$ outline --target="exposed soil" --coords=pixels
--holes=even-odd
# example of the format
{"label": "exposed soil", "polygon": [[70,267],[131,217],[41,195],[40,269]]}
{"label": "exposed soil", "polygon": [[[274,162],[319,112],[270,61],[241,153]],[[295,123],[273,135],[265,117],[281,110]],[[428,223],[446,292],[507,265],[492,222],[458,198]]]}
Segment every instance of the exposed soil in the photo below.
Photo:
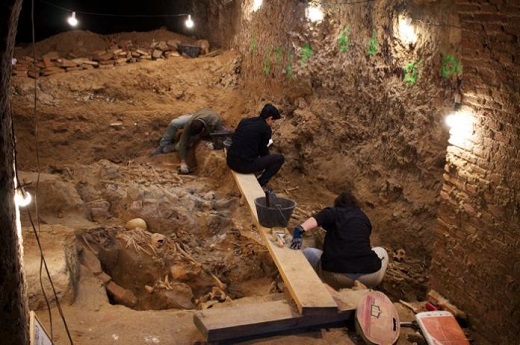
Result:
{"label": "exposed soil", "polygon": [[[204,340],[192,322],[192,309],[219,307],[279,298],[283,287],[274,265],[253,226],[246,206],[240,205],[240,196],[225,162],[223,151],[213,149],[203,143],[196,150],[196,169],[192,175],[177,175],[179,160],[176,153],[150,156],[171,118],[209,106],[220,113],[227,126],[234,127],[244,116],[255,116],[267,100],[255,96],[255,87],[241,85],[240,67],[241,58],[235,51],[224,51],[211,57],[202,56],[195,59],[180,57],[122,65],[114,68],[63,73],[37,79],[13,76],[11,95],[17,142],[17,164],[20,180],[33,183],[27,188],[35,194],[38,187],[38,220],[33,203],[32,216],[41,237],[43,249],[52,272],[72,338],[76,344],[141,344],[145,343],[190,344]],[[335,192],[325,184],[323,172],[316,172],[316,176],[303,176],[298,168],[300,161],[286,164],[272,182],[275,192],[298,202],[290,225],[303,220],[315,211],[332,202]],[[394,299],[420,300],[425,294],[427,264],[421,256],[407,256],[401,248],[386,247],[394,256],[381,289]],[[295,158],[300,147],[297,141],[294,109],[312,126],[321,127],[320,120],[304,110],[304,103],[288,101],[280,105],[286,119],[274,124],[274,149]],[[351,327],[303,331],[299,333],[242,342],[260,344],[361,344]],[[37,54],[55,50],[78,56],[89,51],[105,49],[112,40],[91,33],[73,32],[38,43]],[[22,217],[31,307],[49,328],[45,302],[39,289],[39,257],[27,214]],[[329,166],[330,156],[313,156],[313,166],[325,165],[330,181],[338,181],[345,170]],[[176,33],[158,32],[128,34],[128,40],[138,36],[143,42],[180,38]],[[57,345],[69,342],[57,312],[53,306],[54,335]],[[137,217],[146,220],[146,228],[127,229],[124,224]],[[404,330],[398,344],[419,341],[412,331]],[[413,314],[396,303],[403,321],[410,321]],[[104,288],[110,280],[124,289],[124,293]],[[320,145],[322,139],[307,140],[306,145]],[[374,246],[383,243],[376,233],[372,241]],[[327,123],[331,132],[342,123]],[[16,52],[18,57],[31,53],[21,49]],[[308,237],[305,244],[311,245],[317,239]],[[395,210],[388,210],[389,218]]]}

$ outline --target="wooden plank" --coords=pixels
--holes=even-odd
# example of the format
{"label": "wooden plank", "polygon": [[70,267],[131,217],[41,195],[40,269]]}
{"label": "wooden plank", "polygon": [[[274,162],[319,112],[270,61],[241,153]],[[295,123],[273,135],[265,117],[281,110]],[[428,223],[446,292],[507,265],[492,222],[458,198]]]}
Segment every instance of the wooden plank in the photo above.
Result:
{"label": "wooden plank", "polygon": [[290,293],[300,313],[304,315],[313,314],[313,315],[330,313],[335,314],[338,310],[338,306],[300,250],[292,250],[287,245],[280,248],[275,243],[270,240],[270,229],[262,227],[259,222],[254,200],[259,197],[266,196],[253,174],[243,174],[232,172],[236,182],[243,196],[246,200],[256,225]]}
{"label": "wooden plank", "polygon": [[324,284],[327,289],[331,295],[338,305],[339,312],[346,312],[356,310],[357,307],[366,296],[370,293],[370,289],[355,290],[349,289],[343,289],[338,291],[326,284]]}
{"label": "wooden plank", "polygon": [[39,320],[34,311],[30,310],[30,345],[52,345],[51,339],[48,333]]}
{"label": "wooden plank", "polygon": [[301,315],[293,303],[283,300],[279,301],[274,301],[264,302],[260,304],[250,304],[232,307],[220,308],[214,308],[196,312],[194,314],[194,322],[198,329],[205,337],[208,342],[222,341],[247,337],[258,336],[272,334],[276,332],[292,330],[312,326],[325,325],[348,320],[354,318],[354,310],[342,313],[330,313],[322,317],[316,317],[313,315]]}

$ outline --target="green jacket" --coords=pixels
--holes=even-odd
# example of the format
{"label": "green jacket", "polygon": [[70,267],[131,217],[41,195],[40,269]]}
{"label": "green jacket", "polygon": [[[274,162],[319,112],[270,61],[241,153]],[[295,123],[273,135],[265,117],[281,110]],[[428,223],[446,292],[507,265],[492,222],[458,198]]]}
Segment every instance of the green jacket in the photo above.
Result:
{"label": "green jacket", "polygon": [[[223,126],[222,121],[219,116],[214,110],[207,108],[200,110],[193,114],[193,115],[184,128],[184,129],[178,143],[178,149],[179,155],[182,160],[186,159],[188,152],[198,141],[204,138],[209,137],[210,134],[222,130]],[[190,134],[188,129],[193,121],[197,119],[200,120],[204,123],[205,130],[202,134],[192,135]]]}

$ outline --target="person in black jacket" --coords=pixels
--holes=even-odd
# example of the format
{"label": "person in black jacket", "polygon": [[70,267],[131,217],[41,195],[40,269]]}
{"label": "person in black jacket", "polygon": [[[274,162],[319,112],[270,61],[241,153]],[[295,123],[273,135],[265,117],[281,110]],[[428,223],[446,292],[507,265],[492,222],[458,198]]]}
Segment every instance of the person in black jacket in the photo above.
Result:
{"label": "person in black jacket", "polygon": [[268,147],[272,133],[271,127],[274,121],[281,118],[280,114],[277,108],[271,104],[266,104],[258,117],[254,117],[242,119],[235,130],[232,138],[232,142],[227,152],[227,165],[236,172],[245,174],[262,172],[258,179],[259,184],[266,190],[268,181],[279,171],[285,160],[282,154],[270,154]]}
{"label": "person in black jacket", "polygon": [[371,247],[370,236],[372,228],[370,220],[359,207],[359,203],[350,191],[344,191],[337,196],[334,203],[334,207],[326,207],[300,225],[294,226],[291,249],[300,249],[302,244],[302,233],[320,226],[326,231],[323,247],[323,251],[316,248],[307,248],[302,252],[323,281],[336,289],[352,287],[356,279],[370,288],[377,286],[383,279],[388,263],[388,255],[385,249],[381,247]]}

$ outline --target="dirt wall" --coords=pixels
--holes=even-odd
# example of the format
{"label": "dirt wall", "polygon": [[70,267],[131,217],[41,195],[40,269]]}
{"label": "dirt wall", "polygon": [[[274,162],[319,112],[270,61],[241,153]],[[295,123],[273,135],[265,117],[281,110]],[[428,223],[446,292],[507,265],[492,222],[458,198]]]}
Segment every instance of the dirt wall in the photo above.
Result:
{"label": "dirt wall", "polygon": [[[473,323],[487,338],[510,344],[519,327],[510,323],[518,317],[518,294],[514,294],[520,275],[516,266],[510,267],[511,257],[518,258],[518,174],[518,107],[518,68],[513,64],[518,58],[518,5],[510,1],[489,2],[459,1],[454,4],[447,1],[381,1],[356,4],[334,1],[323,4],[324,20],[318,24],[310,24],[305,18],[306,3],[291,1],[271,1],[256,12],[249,11],[253,1],[242,1],[241,27],[232,44],[244,54],[243,73],[246,83],[265,85],[254,97],[292,105],[291,112],[287,114],[283,140],[287,163],[284,168],[299,172],[306,177],[305,182],[325,184],[331,191],[353,184],[368,208],[380,241],[386,245],[403,247],[419,256],[434,257],[431,286],[447,296],[470,313]],[[475,114],[474,130],[469,145],[454,143],[442,121],[452,111],[458,86],[463,94],[463,105]],[[408,14],[419,37],[414,45],[403,44],[396,29],[399,14]]]}
{"label": "dirt wall", "polygon": [[[249,12],[252,2],[244,1],[242,5],[241,29],[234,39],[234,44],[244,55],[243,69],[244,83],[264,84],[251,98],[275,100],[286,110],[279,140],[287,162],[283,169],[300,172],[306,179],[306,183],[318,183],[326,186],[334,193],[347,186],[353,186],[360,196],[374,224],[376,236],[383,245],[405,248],[409,253],[429,259],[431,253],[438,195],[440,190],[447,138],[447,131],[442,119],[451,107],[456,76],[442,77],[442,56],[457,53],[455,46],[457,35],[441,25],[428,25],[424,23],[442,23],[446,13],[451,13],[447,2],[417,3],[407,6],[401,1],[372,2],[355,4],[334,1],[323,4],[324,20],[320,23],[310,23],[305,17],[306,3],[287,1],[265,1],[260,10]],[[413,17],[418,37],[414,45],[402,43],[397,30],[399,13]]]}

